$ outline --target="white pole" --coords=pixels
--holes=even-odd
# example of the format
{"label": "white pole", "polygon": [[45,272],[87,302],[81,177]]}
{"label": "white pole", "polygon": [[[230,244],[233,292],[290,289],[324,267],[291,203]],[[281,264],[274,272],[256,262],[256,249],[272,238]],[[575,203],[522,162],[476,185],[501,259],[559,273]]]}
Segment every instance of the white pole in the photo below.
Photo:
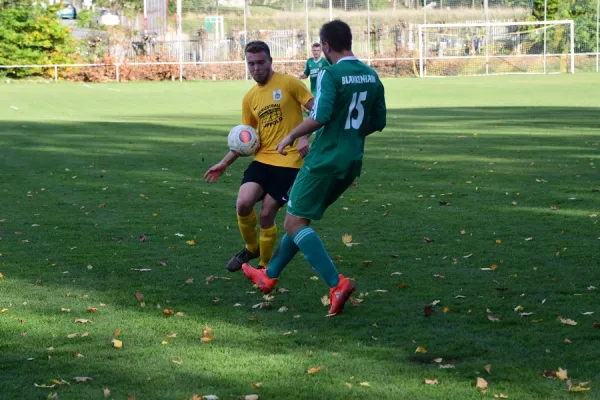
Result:
{"label": "white pole", "polygon": [[574,74],[575,72],[575,59],[574,54],[574,33],[575,35],[574,28],[574,21],[570,21],[570,29],[571,41],[570,45],[571,55],[571,65],[570,72]]}
{"label": "white pole", "polygon": [[306,57],[309,58],[310,56],[310,42],[309,44],[310,39],[309,32],[308,11],[308,0],[305,0],[305,20],[306,40],[305,46],[306,50]]}
{"label": "white pole", "polygon": [[367,51],[368,55],[367,62],[368,65],[371,65],[371,35],[370,4],[370,0],[367,0]]}
{"label": "white pole", "polygon": [[423,44],[422,25],[418,25],[418,33],[419,53],[419,72],[420,78],[424,78],[424,65]]}
{"label": "white pole", "polygon": [[488,5],[489,5],[488,0],[484,0],[484,16],[486,25],[486,29],[485,52],[485,60],[486,58],[485,66],[485,74],[488,75],[489,73],[489,50],[491,38],[489,22]]}
{"label": "white pole", "polygon": [[547,24],[546,26],[547,18],[547,0],[544,0],[544,33],[543,60],[543,71],[545,75],[547,72],[547,60],[546,56],[547,50]]}
{"label": "white pole", "polygon": [[596,33],[596,72],[599,72],[599,66],[600,44],[600,0],[597,1],[596,28],[597,26]]}
{"label": "white pole", "polygon": [[55,64],[54,69],[54,80],[57,81],[58,79],[58,68]]}
{"label": "white pole", "polygon": [[148,28],[147,11],[147,0],[144,0],[144,6],[143,4],[144,10],[143,9],[144,22],[144,32],[147,32]]}
{"label": "white pole", "polygon": [[424,0],[423,10],[424,14],[424,24],[427,24],[427,0]]}
{"label": "white pole", "polygon": [[332,21],[333,19],[333,9],[332,0],[329,0],[329,21]]}
{"label": "white pole", "polygon": [[[245,41],[244,48],[247,43],[248,43],[247,24],[247,1],[249,0],[244,0],[244,43]],[[248,80],[248,70],[246,62],[244,62],[245,72],[245,80]],[[243,55],[245,61],[245,52]],[[244,50],[243,48],[242,51]]]}
{"label": "white pole", "polygon": [[183,54],[182,31],[182,0],[177,0],[177,35],[179,43],[179,81],[182,82],[183,68]]}
{"label": "white pole", "polygon": [[119,83],[120,81],[120,67],[118,62],[116,65],[115,63],[116,69],[116,82]]}

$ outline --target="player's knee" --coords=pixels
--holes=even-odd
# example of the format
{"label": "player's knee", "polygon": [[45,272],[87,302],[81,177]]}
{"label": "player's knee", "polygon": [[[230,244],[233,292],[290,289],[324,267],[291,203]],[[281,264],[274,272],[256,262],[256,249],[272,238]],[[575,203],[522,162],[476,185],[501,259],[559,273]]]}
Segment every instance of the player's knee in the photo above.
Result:
{"label": "player's knee", "polygon": [[260,224],[261,228],[266,229],[271,227],[274,225],[275,219],[278,209],[272,209],[264,207],[261,209],[260,216]]}
{"label": "player's knee", "polygon": [[250,202],[244,199],[242,199],[238,198],[236,205],[237,214],[241,216],[246,216],[250,215],[253,209],[254,205]]}
{"label": "player's knee", "polygon": [[288,214],[285,219],[284,224],[284,229],[287,234],[292,237],[293,237],[298,230],[302,227],[307,225],[306,221],[303,219],[298,218]]}

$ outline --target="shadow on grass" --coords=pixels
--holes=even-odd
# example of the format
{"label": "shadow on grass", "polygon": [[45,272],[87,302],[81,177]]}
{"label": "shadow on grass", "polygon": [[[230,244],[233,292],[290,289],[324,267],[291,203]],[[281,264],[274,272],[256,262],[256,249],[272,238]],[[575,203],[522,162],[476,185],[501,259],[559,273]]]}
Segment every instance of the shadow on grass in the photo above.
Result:
{"label": "shadow on grass", "polygon": [[[307,279],[314,274],[299,256],[282,277],[291,294],[277,296],[275,308],[288,306],[289,314],[250,308],[263,300],[239,274],[225,275],[223,265],[240,247],[233,206],[245,162],[237,162],[219,185],[203,184],[201,175],[226,152],[225,133],[235,120],[213,123],[173,118],[173,125],[133,122],[52,122],[2,121],[0,179],[2,191],[2,273],[19,282],[10,293],[17,297],[20,284],[32,305],[27,312],[51,326],[64,293],[88,294],[91,300],[65,299],[65,306],[82,307],[102,301],[126,317],[144,318],[137,330],[156,329],[157,340],[168,331],[157,304],[184,312],[187,317],[177,323],[182,332],[187,322],[196,330],[178,350],[192,357],[212,357],[210,364],[226,357],[231,370],[218,365],[198,371],[181,369],[164,355],[165,368],[152,378],[166,391],[155,396],[180,397],[191,394],[187,388],[180,391],[172,384],[197,380],[204,393],[230,387],[238,393],[252,381],[274,373],[279,380],[260,394],[281,398],[307,397],[336,398],[346,389],[330,382],[337,373],[353,374],[354,365],[365,364],[383,376],[405,373],[409,380],[420,381],[424,364],[428,374],[439,373],[431,361],[435,355],[464,366],[452,379],[471,382],[489,353],[506,363],[516,354],[530,352],[527,364],[511,361],[523,371],[504,382],[527,393],[527,385],[511,380],[516,376],[538,376],[544,368],[557,368],[567,355],[543,355],[548,342],[559,340],[550,321],[572,310],[559,308],[540,312],[548,324],[530,325],[517,315],[503,315],[504,325],[490,330],[483,308],[500,309],[503,297],[479,270],[504,256],[502,283],[511,287],[511,301],[520,302],[519,295],[527,291],[538,302],[550,296],[558,303],[593,277],[595,235],[586,213],[599,209],[597,171],[591,163],[598,159],[599,137],[596,108],[481,108],[389,109],[388,130],[368,138],[364,175],[319,226],[332,255],[344,254],[339,268],[357,277],[365,302],[339,319],[326,319],[319,298],[327,292],[324,284]],[[64,328],[57,329],[48,340],[33,328],[29,346],[13,352],[7,345],[0,347],[6,371],[18,371],[18,378],[6,386],[11,394],[47,379],[49,371],[75,374],[83,365],[63,354],[52,365],[27,364],[25,358],[47,359],[47,352],[33,346],[57,342],[65,352],[80,351],[63,338]],[[305,368],[313,366],[305,351],[319,352],[318,365],[338,350],[352,362],[326,376],[328,384],[315,385],[314,393],[300,393],[286,384],[305,372],[293,364],[296,356]],[[131,387],[146,382],[145,366],[129,370],[112,361],[115,353],[103,349],[85,362],[85,369],[110,385]],[[457,234],[462,228],[495,242],[495,232],[502,232],[504,244],[515,246],[503,253],[491,245],[475,263],[463,256],[474,251],[468,237]],[[458,314],[452,323],[441,314],[426,321],[421,308],[439,296]],[[222,329],[226,336],[203,348],[192,349],[205,322]],[[375,245],[348,251],[337,239],[345,230]],[[567,357],[581,371],[594,368],[596,360],[575,354]],[[535,240],[550,245],[530,248],[523,240],[535,224],[543,226]],[[572,285],[564,294],[554,282],[537,291],[536,280],[550,281],[558,277]],[[375,396],[406,395],[389,385],[374,389]],[[14,323],[0,326],[1,335],[15,338],[21,329]],[[568,204],[567,194],[579,199],[563,213],[554,213],[549,206]],[[579,333],[582,348],[593,349],[593,334]],[[432,281],[433,273],[457,276],[459,281]],[[412,354],[418,343],[431,349],[427,357]],[[539,398],[555,394],[552,388],[535,386]],[[466,288],[470,290],[468,303],[452,299]],[[368,253],[378,267],[367,270],[362,262]],[[110,350],[110,329],[97,337]],[[141,308],[133,293],[145,293],[147,308]],[[435,247],[426,247],[421,238],[435,235]],[[542,277],[531,270],[531,265],[548,266]],[[405,280],[413,290],[406,294],[395,286]],[[253,371],[253,358],[261,367],[270,366],[272,371]],[[518,274],[529,283],[511,283],[510,276]],[[390,272],[400,268],[404,275],[391,281]],[[281,334],[298,328],[303,334],[288,337]],[[510,205],[519,190],[520,210]],[[209,275],[230,278],[204,283]],[[442,193],[452,206],[438,206]],[[247,363],[234,368],[236,354]],[[390,291],[390,298],[376,292],[377,288]],[[526,271],[517,259],[525,255]],[[577,261],[576,269],[564,268]],[[401,260],[389,260],[394,252]],[[475,315],[486,323],[473,322]],[[449,264],[455,257],[461,264]]]}

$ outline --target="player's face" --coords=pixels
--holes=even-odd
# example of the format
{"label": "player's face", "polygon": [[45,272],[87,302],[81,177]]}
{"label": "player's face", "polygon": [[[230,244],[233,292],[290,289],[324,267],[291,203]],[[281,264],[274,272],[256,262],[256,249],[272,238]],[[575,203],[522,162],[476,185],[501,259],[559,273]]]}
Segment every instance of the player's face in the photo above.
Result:
{"label": "player's face", "polygon": [[246,61],[248,70],[254,80],[259,84],[265,84],[269,79],[271,74],[272,68],[272,63],[268,56],[263,52],[257,53],[246,53]]}
{"label": "player's face", "polygon": [[321,58],[321,47],[313,47],[312,50],[312,52],[314,59],[318,59]]}

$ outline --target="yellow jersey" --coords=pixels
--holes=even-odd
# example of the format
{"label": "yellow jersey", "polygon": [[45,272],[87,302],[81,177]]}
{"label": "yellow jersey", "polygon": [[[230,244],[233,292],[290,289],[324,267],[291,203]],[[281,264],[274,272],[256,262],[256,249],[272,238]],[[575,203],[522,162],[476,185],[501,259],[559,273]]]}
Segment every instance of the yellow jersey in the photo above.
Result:
{"label": "yellow jersey", "polygon": [[245,95],[242,105],[242,124],[249,125],[256,129],[260,140],[260,146],[253,160],[270,165],[297,168],[302,166],[303,160],[297,149],[297,140],[287,151],[287,156],[281,155],[276,149],[277,144],[282,140],[298,125],[303,121],[302,106],[306,104],[313,96],[304,83],[292,76],[281,74],[275,72],[265,86],[256,85]]}

